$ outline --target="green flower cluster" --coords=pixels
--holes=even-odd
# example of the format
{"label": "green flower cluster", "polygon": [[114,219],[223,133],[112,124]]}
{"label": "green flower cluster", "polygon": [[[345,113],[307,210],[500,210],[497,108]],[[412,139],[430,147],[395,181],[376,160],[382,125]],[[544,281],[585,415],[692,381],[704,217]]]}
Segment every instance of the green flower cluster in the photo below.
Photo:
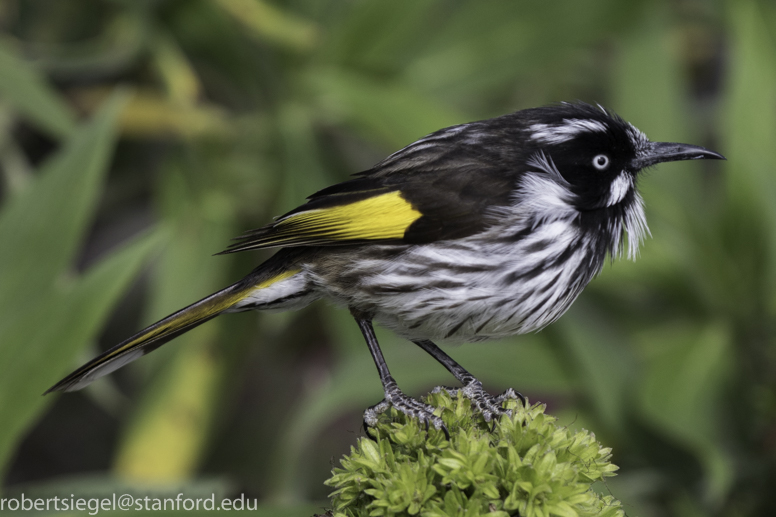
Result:
{"label": "green flower cluster", "polygon": [[516,400],[507,401],[513,417],[502,417],[491,432],[491,425],[472,411],[469,401],[460,395],[454,398],[445,392],[429,394],[427,402],[437,407],[450,433],[449,442],[442,431],[426,430],[417,422],[395,411],[381,415],[378,425],[369,431],[376,439],[361,438],[326,483],[336,489],[331,496],[335,517],[418,515],[425,517],[504,517],[518,515],[522,517],[585,517],[589,516],[620,517],[624,515],[620,502],[610,496],[602,496],[591,489],[592,483],[614,474],[618,467],[610,463],[611,449],[602,447],[588,430],[575,431],[556,425],[556,419],[544,413],[545,406],[538,404],[526,409]]}

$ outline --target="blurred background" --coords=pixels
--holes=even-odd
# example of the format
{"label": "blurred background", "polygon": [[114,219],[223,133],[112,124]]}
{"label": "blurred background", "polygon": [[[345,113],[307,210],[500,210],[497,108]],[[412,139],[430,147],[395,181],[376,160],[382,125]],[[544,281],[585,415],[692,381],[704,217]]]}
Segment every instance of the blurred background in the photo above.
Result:
{"label": "blurred background", "polygon": [[[664,164],[641,179],[652,234],[635,263],[623,260],[608,266],[560,321],[539,334],[447,350],[496,393],[510,386],[547,405],[562,425],[591,429],[613,452],[621,473],[600,489],[619,498],[630,516],[771,515],[776,473],[776,3],[763,0],[602,0],[541,2],[522,0],[2,0],[0,7],[0,464],[3,494],[109,494],[128,486],[259,497],[265,515],[309,515],[325,506],[329,471],[360,435],[362,409],[382,399],[381,385],[360,333],[348,314],[319,303],[297,313],[224,315],[80,392],[41,397],[42,392],[79,364],[161,317],[238,279],[270,255],[265,251],[213,257],[235,236],[293,208],[313,191],[368,168],[384,156],[439,128],[562,100],[601,102],[657,140],[702,144],[726,155],[729,161]],[[383,332],[378,335],[398,384],[414,396],[453,379],[419,348]]]}

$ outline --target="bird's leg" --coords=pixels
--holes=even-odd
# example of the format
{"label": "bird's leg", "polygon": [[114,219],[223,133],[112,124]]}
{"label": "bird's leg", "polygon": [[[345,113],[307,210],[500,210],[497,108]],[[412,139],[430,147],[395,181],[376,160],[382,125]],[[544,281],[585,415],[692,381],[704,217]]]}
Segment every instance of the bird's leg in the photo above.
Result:
{"label": "bird's leg", "polygon": [[[452,373],[455,378],[464,385],[459,389],[464,396],[470,400],[481,413],[486,421],[490,422],[494,415],[498,417],[504,414],[511,414],[510,410],[504,409],[502,404],[507,399],[520,399],[523,405],[527,404],[524,396],[510,388],[500,395],[492,396],[483,389],[481,382],[477,379],[430,340],[419,340],[413,342],[427,352]],[[452,394],[457,394],[458,390],[439,387],[434,390],[444,389]]]}
{"label": "bird's leg", "polygon": [[435,408],[410,397],[402,392],[391,375],[380,348],[371,322],[371,318],[358,311],[350,309],[358,324],[366,341],[378,371],[385,395],[385,399],[379,403],[367,409],[364,414],[365,425],[372,426],[376,425],[379,414],[385,411],[391,406],[408,416],[416,418],[427,427],[431,424],[435,429],[444,431],[445,435],[449,438],[448,432],[441,418],[433,414]]}

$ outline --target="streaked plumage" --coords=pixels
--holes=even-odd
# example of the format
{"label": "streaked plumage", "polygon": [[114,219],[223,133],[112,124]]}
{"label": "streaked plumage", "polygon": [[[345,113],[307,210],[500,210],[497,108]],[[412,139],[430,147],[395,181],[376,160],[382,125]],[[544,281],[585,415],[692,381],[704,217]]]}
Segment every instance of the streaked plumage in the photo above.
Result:
{"label": "streaked plumage", "polygon": [[635,187],[640,169],[663,161],[723,157],[702,147],[651,142],[637,128],[599,107],[578,103],[528,109],[493,119],[445,128],[412,143],[356,177],[313,194],[305,204],[261,228],[245,233],[224,253],[279,246],[283,249],[239,282],[156,323],[77,370],[50,390],[73,391],[222,312],[299,309],[322,297],[350,309],[363,331],[378,367],[388,403],[439,428],[442,421],[430,414],[431,409],[400,393],[389,373],[370,328],[372,319],[418,344],[441,362],[455,375],[488,419],[499,412],[499,400],[486,394],[479,383],[430,341],[473,342],[539,330],[559,318],[602,267],[607,256],[616,257],[625,250],[633,258],[647,230],[642,201]]}

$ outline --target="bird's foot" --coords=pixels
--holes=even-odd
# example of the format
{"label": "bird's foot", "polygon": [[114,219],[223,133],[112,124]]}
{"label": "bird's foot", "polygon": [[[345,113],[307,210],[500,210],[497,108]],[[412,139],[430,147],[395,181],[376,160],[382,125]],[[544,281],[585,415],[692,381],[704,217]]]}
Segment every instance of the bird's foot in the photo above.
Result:
{"label": "bird's foot", "polygon": [[384,400],[377,404],[368,408],[364,413],[364,424],[368,427],[373,427],[377,424],[379,415],[392,407],[411,418],[415,418],[428,429],[431,425],[437,430],[442,430],[449,441],[449,433],[442,419],[438,416],[434,414],[436,408],[432,406],[421,402],[405,394],[394,385],[386,389]]}
{"label": "bird's foot", "polygon": [[520,400],[524,408],[527,402],[524,396],[511,388],[499,395],[493,396],[483,389],[481,382],[475,378],[471,378],[466,384],[460,388],[436,387],[432,392],[437,393],[443,390],[447,391],[451,396],[456,396],[460,392],[463,396],[471,401],[473,407],[481,413],[486,422],[490,422],[495,418],[497,419],[504,415],[512,416],[512,410],[503,408],[503,403],[509,399]]}

